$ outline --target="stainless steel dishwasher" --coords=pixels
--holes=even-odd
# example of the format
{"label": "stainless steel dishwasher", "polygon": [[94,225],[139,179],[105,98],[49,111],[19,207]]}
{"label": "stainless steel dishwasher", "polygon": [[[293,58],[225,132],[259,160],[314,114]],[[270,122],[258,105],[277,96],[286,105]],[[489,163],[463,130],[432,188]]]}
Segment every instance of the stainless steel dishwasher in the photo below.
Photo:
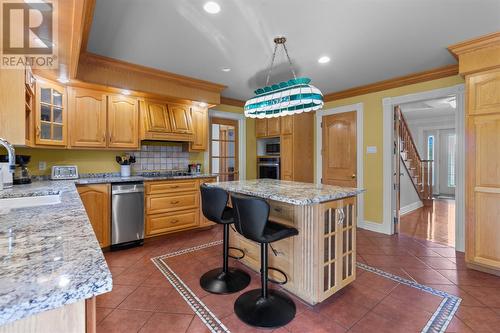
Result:
{"label": "stainless steel dishwasher", "polygon": [[112,184],[112,201],[111,242],[111,249],[116,249],[125,248],[138,245],[142,245],[144,240],[144,187],[143,183],[127,183],[123,184]]}

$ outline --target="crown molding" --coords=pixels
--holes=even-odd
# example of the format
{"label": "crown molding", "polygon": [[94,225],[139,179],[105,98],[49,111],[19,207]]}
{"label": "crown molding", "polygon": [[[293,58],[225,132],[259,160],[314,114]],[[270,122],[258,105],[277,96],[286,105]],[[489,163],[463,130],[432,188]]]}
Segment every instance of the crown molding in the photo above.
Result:
{"label": "crown molding", "polygon": [[244,107],[245,103],[245,102],[240,100],[221,96],[220,100],[220,104],[228,105],[233,106],[240,107]]}
{"label": "crown molding", "polygon": [[467,75],[478,72],[486,71],[500,67],[500,31],[468,40],[448,47],[448,49],[459,61],[459,73],[463,75]]}
{"label": "crown molding", "polygon": [[447,48],[452,55],[457,59],[459,58],[459,55],[470,52],[475,51],[479,49],[489,47],[500,43],[500,31],[499,31],[476,38],[471,39],[452,45]]}
{"label": "crown molding", "polygon": [[454,64],[429,70],[381,81],[366,85],[356,87],[345,90],[324,95],[324,101],[327,102],[366,94],[400,87],[413,84],[438,79],[451,76],[458,74],[458,65]]}

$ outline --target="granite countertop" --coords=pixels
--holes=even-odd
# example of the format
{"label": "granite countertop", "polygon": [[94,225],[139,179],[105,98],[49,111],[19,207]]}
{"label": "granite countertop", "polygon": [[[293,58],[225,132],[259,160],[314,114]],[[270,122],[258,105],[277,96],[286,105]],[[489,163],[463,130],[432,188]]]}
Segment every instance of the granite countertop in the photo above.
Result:
{"label": "granite countertop", "polygon": [[127,177],[122,177],[118,174],[91,176],[86,176],[75,180],[76,183],[82,185],[87,184],[110,183],[137,182],[150,181],[171,180],[190,179],[211,178],[218,177],[213,174],[187,174],[181,175],[163,174],[159,174],[138,175]]}
{"label": "granite countertop", "polygon": [[186,179],[215,177],[208,174],[174,176],[168,175],[120,177],[116,174],[108,176],[101,175],[73,180],[45,181],[36,181],[28,185],[18,185],[0,192],[0,199],[55,194],[60,194],[61,203],[35,207],[20,208],[0,211],[0,326],[13,321],[38,313],[111,291],[112,287],[112,277],[78,193],[75,184],[117,183],[121,182]]}
{"label": "granite countertop", "polygon": [[206,185],[222,188],[229,192],[238,193],[263,198],[295,205],[312,205],[357,195],[365,191],[364,190],[355,188],[343,187],[328,185],[269,179],[256,179],[254,180],[249,180],[209,183]]}

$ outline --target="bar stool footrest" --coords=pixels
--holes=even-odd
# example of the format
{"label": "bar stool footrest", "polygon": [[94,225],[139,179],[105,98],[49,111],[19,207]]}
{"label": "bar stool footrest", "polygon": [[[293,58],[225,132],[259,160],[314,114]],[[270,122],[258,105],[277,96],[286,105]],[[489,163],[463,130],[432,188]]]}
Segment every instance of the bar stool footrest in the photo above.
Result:
{"label": "bar stool footrest", "polygon": [[[270,266],[266,269],[276,271],[282,275],[283,275],[284,279],[284,281],[280,281],[272,279],[268,277],[268,281],[274,284],[283,285],[284,285],[288,282],[288,278],[285,272],[280,269],[273,267]],[[262,270],[260,270],[261,275],[262,274]]]}
{"label": "bar stool footrest", "polygon": [[228,256],[233,259],[238,260],[240,260],[244,258],[245,257],[245,253],[242,249],[234,247],[230,247],[229,245],[228,249],[231,250],[231,249],[234,250],[241,252],[241,256],[234,256],[229,254]]}

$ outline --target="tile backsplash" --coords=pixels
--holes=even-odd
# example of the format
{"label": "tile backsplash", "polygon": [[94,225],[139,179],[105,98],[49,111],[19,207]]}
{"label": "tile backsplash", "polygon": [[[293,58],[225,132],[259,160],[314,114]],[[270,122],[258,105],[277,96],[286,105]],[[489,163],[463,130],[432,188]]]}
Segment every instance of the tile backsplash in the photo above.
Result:
{"label": "tile backsplash", "polygon": [[127,153],[136,157],[136,163],[132,164],[132,172],[137,173],[147,171],[159,171],[182,170],[187,170],[190,156],[188,152],[183,151],[181,145],[169,146],[142,145],[141,150]]}

